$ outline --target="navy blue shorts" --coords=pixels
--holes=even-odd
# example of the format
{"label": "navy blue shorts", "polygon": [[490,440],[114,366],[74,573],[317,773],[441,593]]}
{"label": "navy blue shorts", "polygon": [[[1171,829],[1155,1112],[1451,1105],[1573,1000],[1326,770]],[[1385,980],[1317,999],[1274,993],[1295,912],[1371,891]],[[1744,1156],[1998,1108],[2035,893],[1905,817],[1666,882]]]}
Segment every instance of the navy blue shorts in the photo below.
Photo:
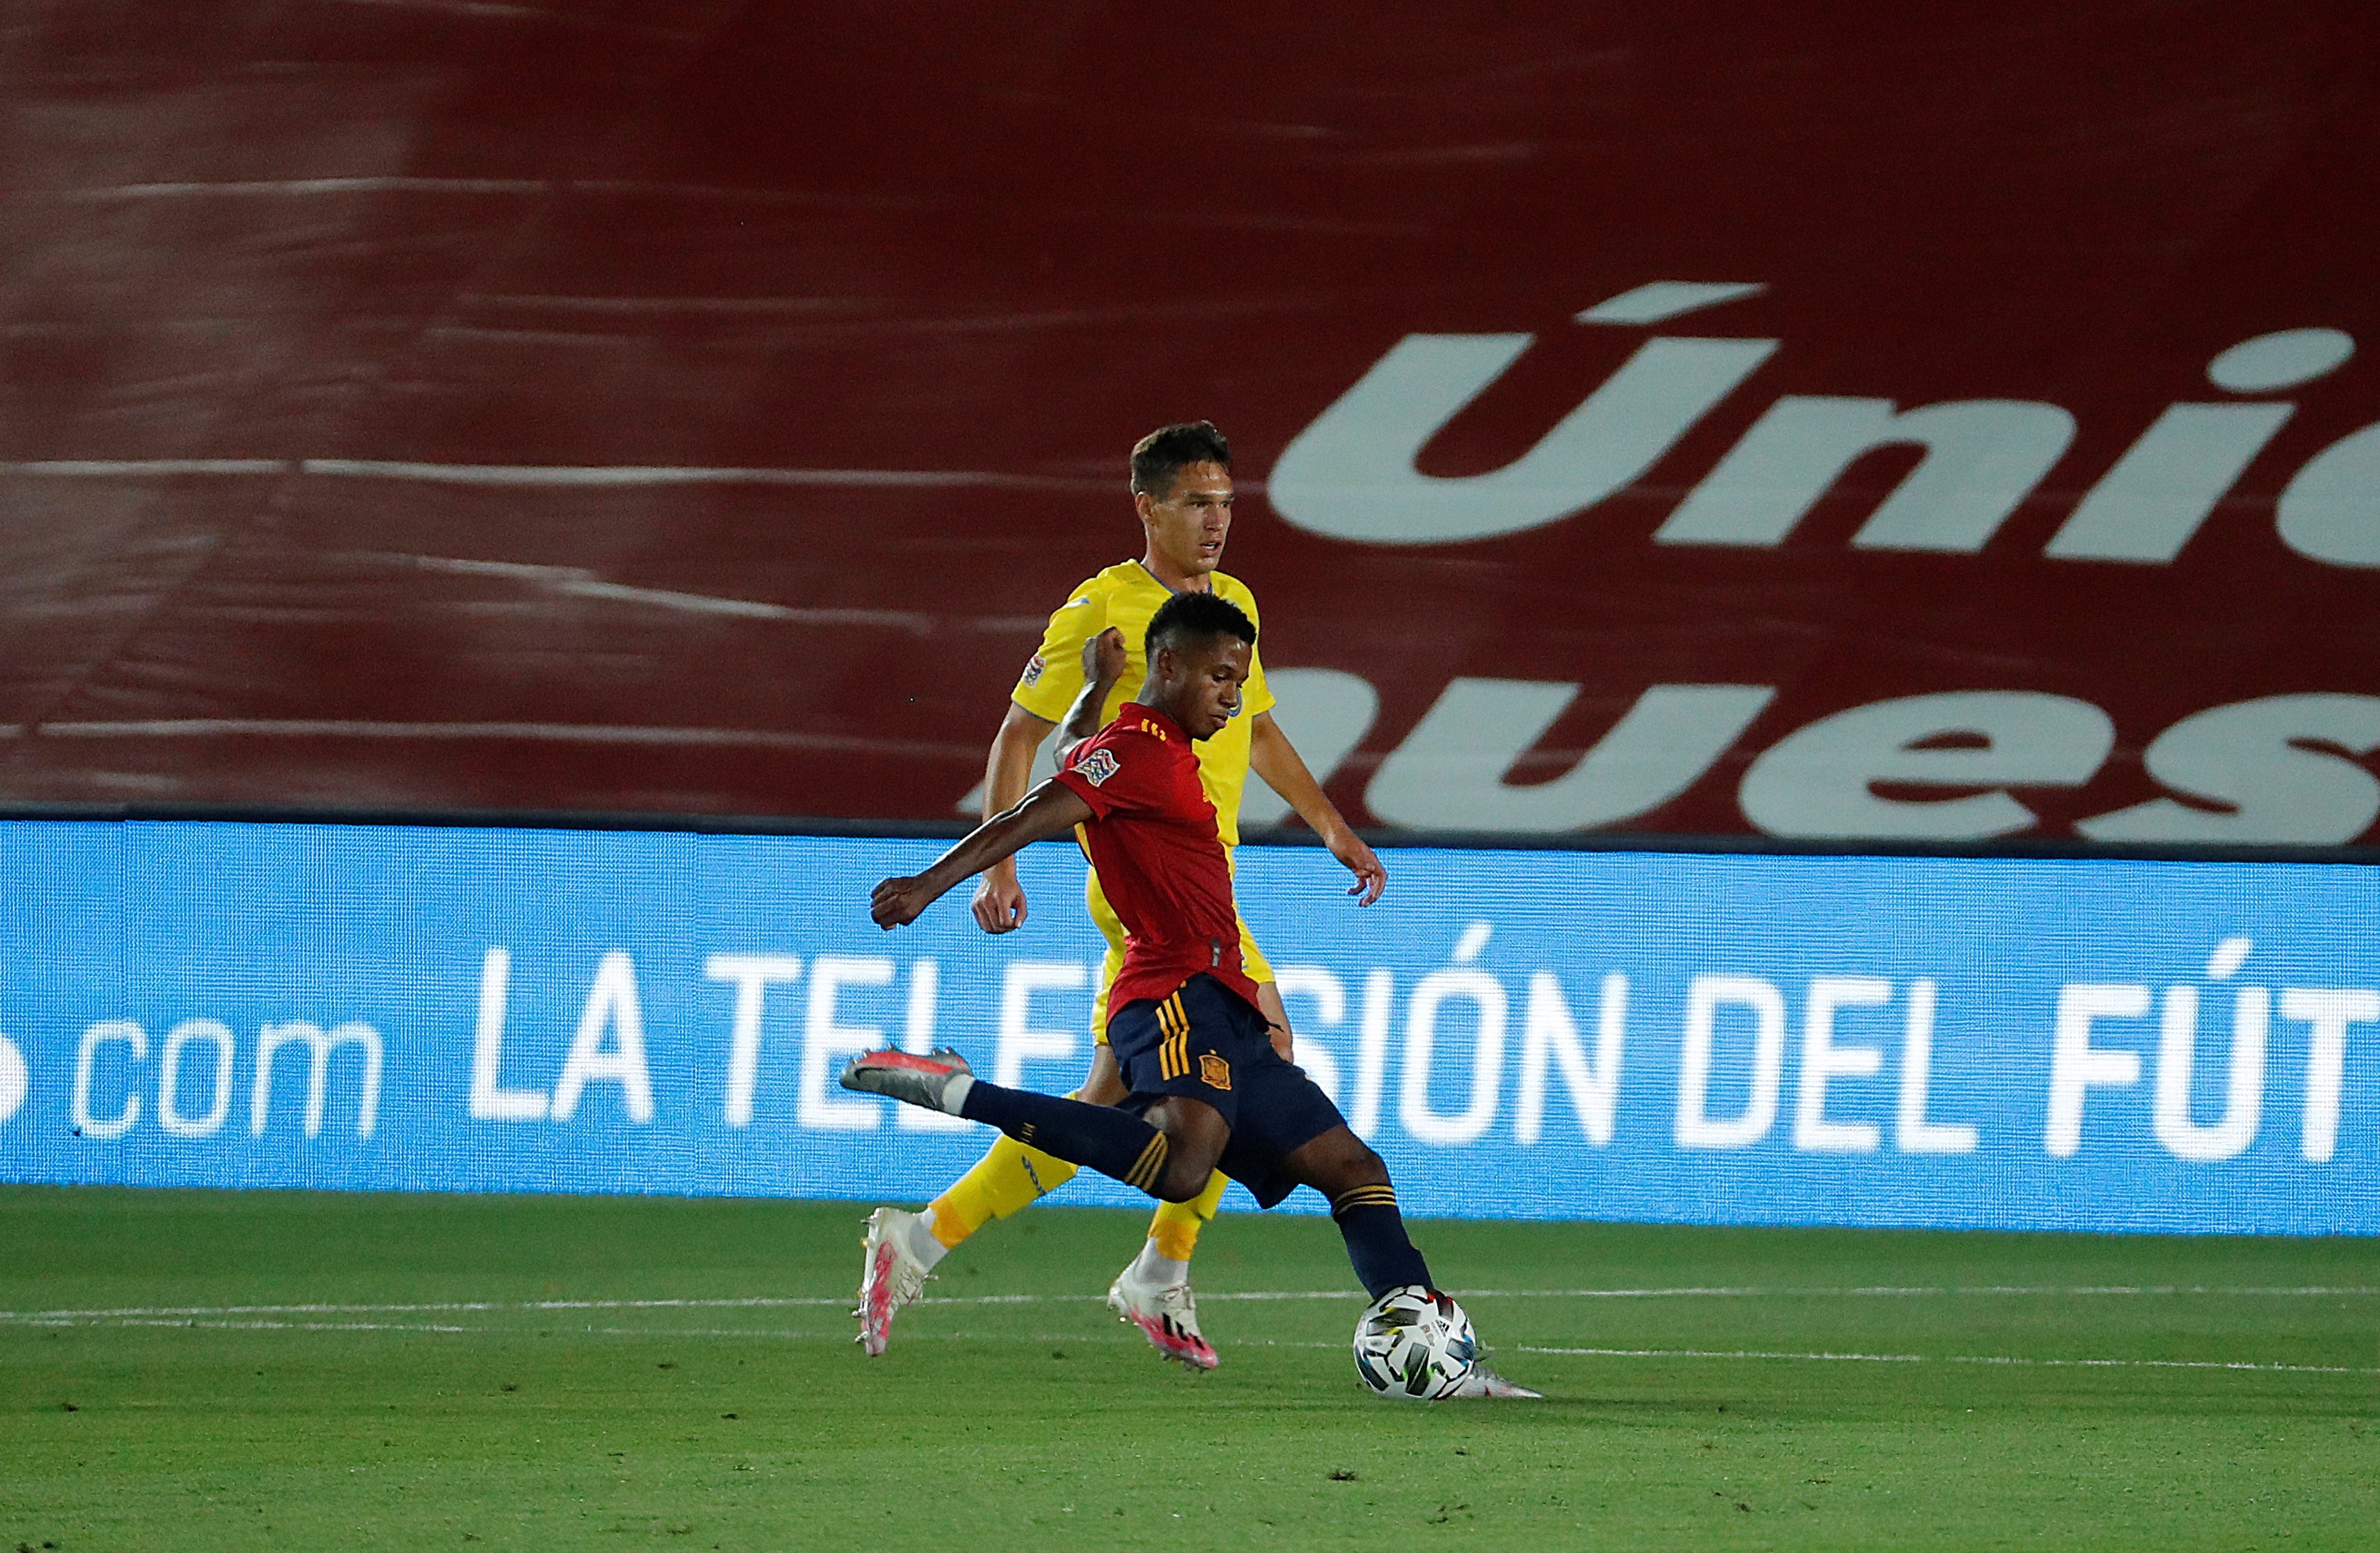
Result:
{"label": "navy blue shorts", "polygon": [[1108,1041],[1131,1094],[1123,1108],[1138,1113],[1169,1096],[1194,1098],[1216,1109],[1232,1132],[1218,1168],[1269,1207],[1285,1198],[1297,1183],[1279,1175],[1281,1159],[1309,1141],[1344,1123],[1340,1112],[1314,1082],[1273,1049],[1263,1013],[1216,977],[1201,972],[1165,1000],[1136,1000],[1111,1015]]}

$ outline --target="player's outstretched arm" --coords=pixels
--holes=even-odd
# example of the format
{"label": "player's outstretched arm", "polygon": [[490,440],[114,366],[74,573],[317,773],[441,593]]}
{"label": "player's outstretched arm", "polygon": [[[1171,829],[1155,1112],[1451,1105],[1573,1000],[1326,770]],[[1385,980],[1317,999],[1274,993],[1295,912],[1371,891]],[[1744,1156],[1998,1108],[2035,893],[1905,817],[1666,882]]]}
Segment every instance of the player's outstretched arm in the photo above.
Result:
{"label": "player's outstretched arm", "polygon": [[920,875],[882,880],[871,892],[870,914],[877,926],[888,929],[913,922],[933,902],[960,882],[1034,842],[1060,836],[1094,817],[1089,805],[1064,783],[1052,780],[1041,783],[1013,807],[978,827]]}
{"label": "player's outstretched arm", "polygon": [[1347,892],[1360,897],[1359,904],[1369,905],[1378,899],[1387,883],[1386,869],[1371,848],[1354,832],[1322,791],[1300,756],[1269,712],[1257,714],[1252,726],[1251,766],[1324,842],[1332,855],[1354,874],[1357,881]]}

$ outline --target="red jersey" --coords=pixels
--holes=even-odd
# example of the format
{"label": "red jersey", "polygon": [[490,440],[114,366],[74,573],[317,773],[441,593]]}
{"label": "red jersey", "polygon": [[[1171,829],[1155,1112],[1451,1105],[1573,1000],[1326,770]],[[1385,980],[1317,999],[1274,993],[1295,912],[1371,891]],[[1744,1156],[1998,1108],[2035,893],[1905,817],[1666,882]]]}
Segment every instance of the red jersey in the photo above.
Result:
{"label": "red jersey", "polygon": [[1204,791],[1192,739],[1171,719],[1139,703],[1126,702],[1107,727],[1075,748],[1056,778],[1090,806],[1094,818],[1080,829],[1105,896],[1128,933],[1125,957],[1109,999],[1111,1013],[1136,1000],[1166,998],[1198,972],[1209,972],[1254,1006],[1257,989],[1242,966],[1239,922],[1227,855],[1218,834],[1215,807]]}

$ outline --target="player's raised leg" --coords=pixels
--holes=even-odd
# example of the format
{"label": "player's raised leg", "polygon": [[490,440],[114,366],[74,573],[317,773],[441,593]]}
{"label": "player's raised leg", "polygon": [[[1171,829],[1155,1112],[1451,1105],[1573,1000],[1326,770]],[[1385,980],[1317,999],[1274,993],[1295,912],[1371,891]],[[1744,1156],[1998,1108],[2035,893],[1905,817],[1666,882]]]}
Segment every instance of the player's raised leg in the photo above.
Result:
{"label": "player's raised leg", "polygon": [[1152,1105],[1147,1120],[1132,1111],[993,1085],[976,1078],[963,1055],[946,1049],[923,1055],[880,1049],[851,1059],[840,1077],[842,1086],[981,1122],[1166,1201],[1186,1202],[1204,1190],[1229,1136],[1229,1122],[1196,1100]]}

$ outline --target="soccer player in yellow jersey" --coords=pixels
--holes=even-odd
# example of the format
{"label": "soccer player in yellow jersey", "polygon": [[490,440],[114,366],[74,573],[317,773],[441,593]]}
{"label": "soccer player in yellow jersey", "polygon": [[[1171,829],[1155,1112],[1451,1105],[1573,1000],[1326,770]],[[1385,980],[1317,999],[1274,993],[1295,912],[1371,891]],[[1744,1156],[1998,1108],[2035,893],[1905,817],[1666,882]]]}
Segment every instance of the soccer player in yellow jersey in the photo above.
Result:
{"label": "soccer player in yellow jersey", "polygon": [[[1257,606],[1246,585],[1218,570],[1231,523],[1232,493],[1229,443],[1209,422],[1170,425],[1143,438],[1133,451],[1131,490],[1147,540],[1144,557],[1107,568],[1076,588],[1050,620],[1040,648],[1024,670],[988,758],[982,814],[989,820],[1024,797],[1037,750],[1084,687],[1084,645],[1111,628],[1120,634],[1130,657],[1100,716],[1104,723],[1145,679],[1144,636],[1156,609],[1177,591],[1213,591],[1257,620]],[[858,1315],[862,1348],[872,1356],[885,1352],[893,1313],[917,1297],[933,1266],[993,1217],[1005,1218],[1071,1179],[1077,1167],[1002,1135],[978,1164],[919,1215],[883,1207],[869,1217]],[[1238,717],[1196,747],[1201,777],[1226,850],[1237,846],[1240,798],[1252,766],[1357,878],[1352,892],[1369,905],[1386,886],[1385,868],[1326,796],[1269,710],[1274,703],[1259,663],[1252,660]],[[1141,1253],[1111,1286],[1107,1302],[1167,1357],[1210,1369],[1219,1358],[1199,1331],[1186,1268],[1200,1229],[1212,1216],[1226,1181],[1218,1171],[1195,1201],[1160,1206]],[[1128,1093],[1106,1043],[1108,989],[1123,962],[1125,935],[1093,873],[1087,890],[1087,905],[1109,944],[1092,1009],[1093,1062],[1077,1097],[1099,1104],[1118,1104]],[[1007,933],[1025,923],[1028,908],[1011,859],[987,867],[972,904],[976,920],[989,933]],[[1241,952],[1278,1049],[1291,1055],[1291,1031],[1270,967],[1243,924]]]}

